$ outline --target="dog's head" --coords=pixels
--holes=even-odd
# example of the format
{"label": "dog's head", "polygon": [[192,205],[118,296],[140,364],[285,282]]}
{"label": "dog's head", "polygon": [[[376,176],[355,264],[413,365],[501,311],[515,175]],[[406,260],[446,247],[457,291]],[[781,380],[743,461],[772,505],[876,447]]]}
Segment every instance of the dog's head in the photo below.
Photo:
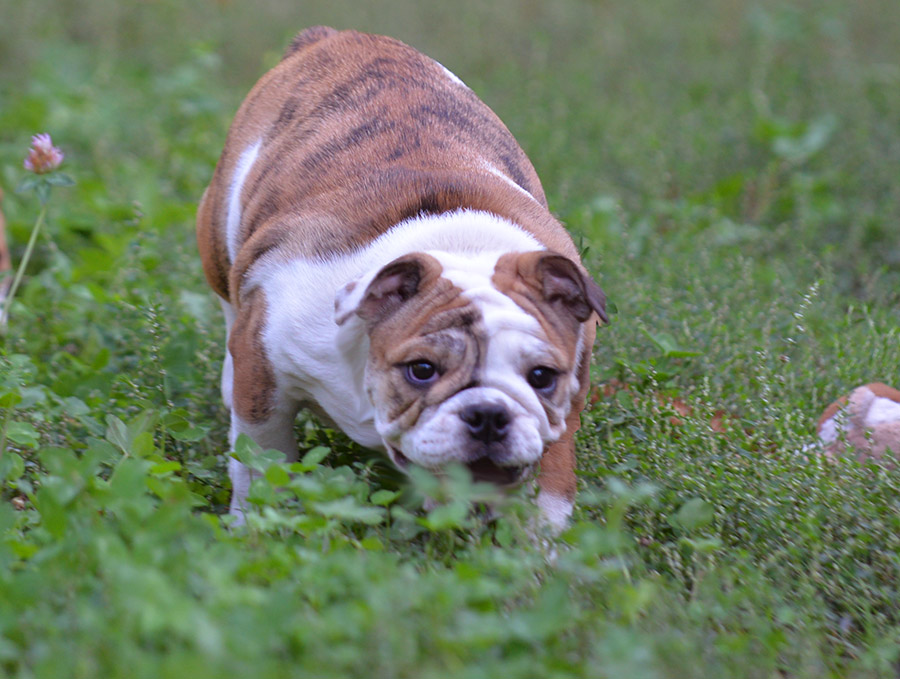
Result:
{"label": "dog's head", "polygon": [[605,322],[605,299],[602,291],[574,261],[549,251],[463,256],[444,253],[413,253],[402,257],[348,285],[337,295],[336,316],[339,325],[356,316],[364,322],[370,342],[366,371],[366,390],[376,410],[376,427],[394,463],[401,469],[413,463],[432,470],[452,461],[467,465],[475,479],[508,486],[523,480],[540,460],[546,447],[562,435],[574,395],[579,391],[579,365],[584,341],[583,324],[596,313]]}

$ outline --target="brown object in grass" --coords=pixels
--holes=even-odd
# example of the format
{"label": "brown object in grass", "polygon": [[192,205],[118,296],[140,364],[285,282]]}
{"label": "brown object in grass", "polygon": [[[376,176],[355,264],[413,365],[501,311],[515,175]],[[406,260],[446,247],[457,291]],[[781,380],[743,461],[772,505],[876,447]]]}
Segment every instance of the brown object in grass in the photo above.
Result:
{"label": "brown object in grass", "polygon": [[854,454],[861,461],[871,458],[880,458],[888,449],[900,457],[900,391],[882,383],[871,383],[856,388],[848,395],[842,397],[828,406],[820,417],[817,427],[817,435],[825,445],[825,454],[832,459],[847,453]]}

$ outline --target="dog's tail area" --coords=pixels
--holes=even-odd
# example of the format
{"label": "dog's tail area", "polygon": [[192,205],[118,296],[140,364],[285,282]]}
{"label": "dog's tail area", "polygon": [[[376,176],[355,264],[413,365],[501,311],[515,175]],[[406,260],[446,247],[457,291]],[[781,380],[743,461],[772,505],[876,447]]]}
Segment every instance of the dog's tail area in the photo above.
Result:
{"label": "dog's tail area", "polygon": [[2,210],[2,205],[3,193],[0,188],[0,327],[6,324],[5,302],[12,282],[12,274],[11,259],[6,236],[6,222]]}
{"label": "dog's tail area", "polygon": [[295,36],[281,59],[286,59],[301,50],[325,38],[329,37],[338,33],[338,31],[332,28],[324,26],[313,26],[302,31]]}

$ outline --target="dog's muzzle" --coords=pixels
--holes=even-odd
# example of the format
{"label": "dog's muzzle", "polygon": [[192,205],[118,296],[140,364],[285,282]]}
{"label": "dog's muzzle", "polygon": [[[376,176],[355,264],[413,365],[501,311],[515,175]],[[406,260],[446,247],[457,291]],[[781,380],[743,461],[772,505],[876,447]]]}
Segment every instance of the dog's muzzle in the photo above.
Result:
{"label": "dog's muzzle", "polygon": [[[522,464],[509,461],[512,456],[505,443],[513,418],[506,406],[491,402],[472,404],[463,408],[458,415],[469,438],[460,445],[464,448],[462,463],[469,470],[473,481],[490,483],[502,487],[516,485],[526,478],[533,469],[533,464]],[[411,460],[398,449],[390,446],[390,457],[402,471],[412,464]]]}

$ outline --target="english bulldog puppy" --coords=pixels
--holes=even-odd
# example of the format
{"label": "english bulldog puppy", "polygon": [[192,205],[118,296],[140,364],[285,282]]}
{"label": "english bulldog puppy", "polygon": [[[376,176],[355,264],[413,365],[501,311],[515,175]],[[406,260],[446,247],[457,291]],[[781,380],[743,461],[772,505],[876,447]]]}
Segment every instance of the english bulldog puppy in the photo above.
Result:
{"label": "english bulldog puppy", "polygon": [[[606,321],[604,294],[585,270],[570,236],[549,211],[540,182],[530,162],[502,122],[462,81],[437,62],[402,43],[385,37],[315,26],[297,35],[280,63],[256,84],[237,112],[212,180],[198,207],[197,234],[206,279],[222,301],[228,336],[222,379],[222,396],[231,413],[230,443],[244,432],[262,446],[298,458],[293,426],[298,410],[305,406],[364,446],[384,450],[400,470],[415,464],[433,470],[453,461],[467,466],[474,479],[512,487],[536,472],[541,513],[551,528],[562,529],[571,513],[576,487],[573,438],[589,386],[589,364],[598,320]],[[231,512],[241,517],[251,479],[250,471],[233,458],[228,465],[233,488]]]}

